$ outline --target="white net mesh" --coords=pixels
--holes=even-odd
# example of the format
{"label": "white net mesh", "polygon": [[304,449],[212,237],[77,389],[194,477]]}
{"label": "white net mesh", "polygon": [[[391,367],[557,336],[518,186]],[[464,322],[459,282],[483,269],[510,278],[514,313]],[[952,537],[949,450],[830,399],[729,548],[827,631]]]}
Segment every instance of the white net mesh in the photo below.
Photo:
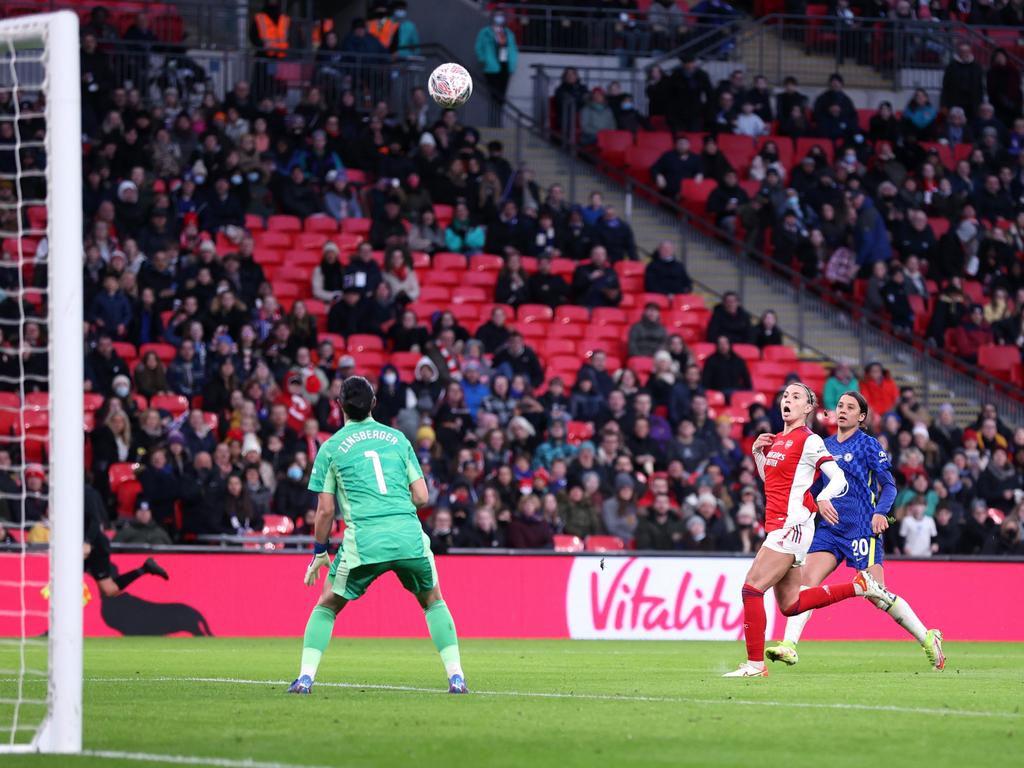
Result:
{"label": "white net mesh", "polygon": [[[0,537],[0,745],[30,744],[43,723],[49,707],[48,670],[49,519],[48,509],[50,386],[48,300],[48,211],[46,95],[48,91],[45,27],[33,38],[0,30],[0,250],[0,524],[4,527]],[[81,184],[77,178],[66,183]]]}

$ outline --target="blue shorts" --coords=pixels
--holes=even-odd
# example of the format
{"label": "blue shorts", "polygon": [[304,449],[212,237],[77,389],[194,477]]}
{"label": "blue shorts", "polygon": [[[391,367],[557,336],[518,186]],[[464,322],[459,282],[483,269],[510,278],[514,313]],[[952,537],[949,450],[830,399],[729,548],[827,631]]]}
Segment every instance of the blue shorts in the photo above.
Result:
{"label": "blue shorts", "polygon": [[863,570],[873,565],[882,563],[884,558],[882,537],[870,535],[854,538],[847,538],[836,534],[833,529],[819,526],[815,531],[812,543],[807,554],[818,552],[827,552],[835,556],[838,562],[846,561],[849,567],[859,570]]}

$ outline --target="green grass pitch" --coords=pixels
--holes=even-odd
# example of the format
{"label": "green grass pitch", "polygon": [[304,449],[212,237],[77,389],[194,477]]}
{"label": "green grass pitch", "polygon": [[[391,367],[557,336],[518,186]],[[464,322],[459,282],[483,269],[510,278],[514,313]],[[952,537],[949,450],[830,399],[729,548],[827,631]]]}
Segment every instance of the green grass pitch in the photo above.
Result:
{"label": "green grass pitch", "polygon": [[[284,766],[433,766],[437,765],[594,767],[627,765],[796,767],[801,766],[1019,766],[1024,742],[1024,647],[1015,644],[949,643],[946,672],[929,671],[921,650],[911,643],[805,642],[797,668],[772,667],[769,679],[723,680],[719,676],[743,658],[742,643],[530,641],[463,641],[463,660],[472,696],[443,695],[444,673],[429,640],[333,640],[311,697],[285,696],[283,687],[295,677],[301,640],[125,639],[87,640],[84,727],[87,750],[186,756],[196,765],[243,766],[246,760]],[[42,766],[152,766],[160,763],[94,755],[71,758],[4,755],[3,768],[38,768]],[[3,678],[0,700],[14,693],[9,678]],[[2,705],[0,719],[9,725],[10,706]],[[12,661],[9,645],[0,652],[4,662]]]}

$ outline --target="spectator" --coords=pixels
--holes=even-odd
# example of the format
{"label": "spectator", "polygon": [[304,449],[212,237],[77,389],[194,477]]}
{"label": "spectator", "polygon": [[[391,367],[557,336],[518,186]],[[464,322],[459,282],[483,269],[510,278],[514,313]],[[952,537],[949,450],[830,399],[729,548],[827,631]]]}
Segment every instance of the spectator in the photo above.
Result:
{"label": "spectator", "polygon": [[982,554],[999,556],[1010,555],[1019,555],[1024,554],[1024,543],[1021,539],[1020,519],[1013,516],[1008,516],[1002,522],[997,530],[992,532],[982,547]]}
{"label": "spectator", "polygon": [[820,127],[827,125],[857,126],[857,116],[856,109],[851,99],[844,91],[844,81],[841,75],[836,72],[829,76],[828,89],[818,96],[814,103],[813,112],[815,124]]}
{"label": "spectator", "polygon": [[156,394],[167,392],[169,388],[165,368],[156,353],[152,351],[148,351],[136,367],[133,374],[137,391],[144,396],[147,400]]}
{"label": "spectator", "polygon": [[598,132],[605,130],[615,130],[617,127],[614,114],[607,102],[605,91],[601,88],[595,88],[591,91],[589,100],[582,107],[579,114],[579,121],[580,131],[579,142],[582,147],[586,147],[596,144]]}
{"label": "spectator", "polygon": [[507,546],[505,530],[499,526],[496,520],[494,511],[490,507],[480,506],[475,512],[470,526],[465,526],[460,529],[460,535],[456,541],[459,547],[478,548],[503,548]]}
{"label": "spectator", "polygon": [[750,315],[740,304],[739,296],[735,292],[729,291],[724,294],[721,303],[714,308],[707,329],[707,340],[717,343],[720,336],[725,336],[731,344],[741,343],[752,343],[754,332]]}
{"label": "spectator", "polygon": [[619,473],[615,478],[615,495],[604,502],[602,508],[602,518],[605,530],[611,535],[616,536],[628,544],[633,538],[638,522],[638,509],[634,499],[635,493],[635,483],[628,473]]}
{"label": "spectator", "polygon": [[651,260],[645,268],[644,277],[644,291],[651,293],[659,293],[671,295],[690,294],[693,289],[693,284],[685,265],[677,259],[674,243],[666,240],[659,244]]}
{"label": "spectator", "polygon": [[822,401],[823,407],[827,410],[835,410],[840,397],[848,391],[860,392],[859,382],[854,375],[851,366],[846,362],[840,360],[836,365],[825,384]]}
{"label": "spectator", "polygon": [[739,390],[748,390],[752,388],[750,374],[745,361],[733,351],[732,344],[727,336],[723,335],[716,340],[716,351],[705,360],[702,378],[702,384],[707,389],[723,392],[728,397],[733,392]]}
{"label": "spectator", "polygon": [[674,199],[678,199],[681,193],[681,184],[683,180],[692,179],[698,182],[703,180],[702,165],[700,157],[691,152],[691,146],[689,138],[682,136],[677,136],[673,150],[668,150],[660,156],[650,170],[651,176],[657,188],[664,194]]}
{"label": "spectator", "polygon": [[388,254],[386,268],[383,274],[383,281],[388,285],[395,302],[401,306],[416,302],[419,297],[420,291],[419,281],[412,267],[412,260],[402,248],[392,248]]}
{"label": "spectator", "polygon": [[759,137],[765,135],[769,132],[764,120],[755,112],[755,105],[751,100],[746,100],[741,103],[740,112],[735,121],[735,133],[753,138]]}
{"label": "spectator", "polygon": [[516,307],[529,301],[529,290],[527,284],[528,277],[522,266],[522,260],[518,251],[511,250],[506,257],[504,265],[498,273],[495,289],[495,301],[502,304],[506,304]]}
{"label": "spectator", "polygon": [[535,352],[529,347],[525,345],[522,335],[517,332],[512,332],[509,337],[507,343],[496,351],[493,361],[494,369],[510,379],[519,374],[526,376],[532,386],[539,386],[543,380],[543,370]]}
{"label": "spectator", "polygon": [[653,502],[646,515],[640,518],[636,528],[635,545],[637,550],[670,550],[678,548],[681,544],[683,539],[683,527],[672,511],[670,497],[666,494],[659,494],[654,497]]}
{"label": "spectator", "polygon": [[871,413],[878,417],[888,413],[893,409],[899,397],[898,387],[889,374],[879,362],[871,362],[866,366],[864,379],[860,383],[860,390],[867,401]]}
{"label": "spectator", "polygon": [[704,114],[712,107],[713,91],[709,76],[697,63],[691,54],[685,54],[681,59],[682,66],[673,72],[670,79],[670,90],[671,96],[668,106],[668,126],[675,131],[699,131],[704,129]]}
{"label": "spectator", "polygon": [[470,212],[464,200],[459,199],[455,206],[453,220],[445,230],[445,248],[449,251],[464,254],[468,256],[482,252],[486,241],[486,232],[484,227],[474,224],[470,217]]}
{"label": "spectator", "polygon": [[148,502],[140,499],[136,504],[133,518],[115,534],[114,541],[123,544],[140,546],[171,546],[173,542],[167,531],[154,521],[152,511]]}
{"label": "spectator", "polygon": [[960,107],[967,117],[973,117],[982,101],[984,90],[984,74],[980,64],[975,60],[971,44],[962,41],[956,48],[956,53],[946,68],[943,77],[941,92],[941,105],[944,110],[951,110],[955,107]]}
{"label": "spectator", "polygon": [[754,342],[762,351],[765,347],[772,346],[779,346],[783,344],[782,333],[777,324],[777,318],[776,313],[772,310],[767,310],[762,316],[758,324],[755,329],[754,338]]}
{"label": "spectator", "polygon": [[491,24],[479,30],[474,47],[477,60],[484,74],[488,89],[495,104],[500,106],[504,101],[510,77],[516,72],[518,53],[515,34],[506,25],[506,17],[503,10],[496,10],[491,17]]}
{"label": "spectator", "polygon": [[613,263],[624,260],[637,261],[636,245],[632,229],[628,223],[618,217],[616,209],[610,205],[606,205],[600,218],[594,226],[596,238],[604,247],[609,259]]}
{"label": "spectator", "polygon": [[913,499],[909,505],[907,515],[903,517],[898,531],[903,543],[901,549],[903,554],[912,557],[929,557],[933,554],[932,544],[938,534],[933,518],[925,516],[926,504],[923,497],[918,496]]}
{"label": "spectator", "polygon": [[914,316],[906,288],[904,271],[895,265],[890,271],[889,280],[882,289],[882,296],[885,309],[893,324],[895,330],[909,334],[913,331]]}
{"label": "spectator", "polygon": [[577,267],[574,272],[572,282],[572,289],[577,302],[591,308],[600,307],[617,306],[621,300],[621,290],[618,278],[608,259],[608,252],[603,245],[595,245],[590,252],[590,261]]}
{"label": "spectator", "polygon": [[527,278],[527,294],[529,303],[540,304],[555,308],[567,302],[569,293],[569,286],[561,275],[552,273],[552,259],[550,254],[546,252],[539,254],[537,262],[538,267],[537,272]]}
{"label": "spectator", "polygon": [[749,194],[739,185],[737,173],[731,169],[725,172],[719,184],[710,194],[707,201],[707,212],[713,216],[716,226],[731,235],[735,235],[738,221],[738,215],[741,207],[749,202]]}
{"label": "spectator", "polygon": [[953,335],[953,353],[972,364],[976,363],[979,348],[984,345],[993,343],[994,339],[991,328],[984,320],[983,308],[979,305],[973,305]]}
{"label": "spectator", "polygon": [[630,327],[628,337],[628,356],[633,357],[652,357],[659,349],[663,349],[667,345],[668,333],[660,319],[660,310],[657,304],[649,303],[645,305],[642,317]]}
{"label": "spectator", "polygon": [[[1021,87],[1021,73],[1017,67],[1010,62],[1007,52],[1001,48],[997,48],[992,54],[990,67],[986,77],[986,93],[995,110],[996,117],[1006,126],[1010,126],[1024,113],[1024,98]],[[1018,3],[1017,7],[1019,11],[1024,11],[1024,3]],[[1011,2],[1004,6],[1004,12],[1013,6]]]}
{"label": "spectator", "polygon": [[512,548],[529,549],[537,549],[550,548],[552,543],[553,531],[549,523],[542,514],[541,503],[537,496],[533,495],[522,496],[519,501],[516,512],[509,524],[507,538],[508,546]]}
{"label": "spectator", "polygon": [[510,331],[506,324],[506,313],[502,307],[498,306],[492,309],[490,319],[478,328],[475,337],[483,343],[485,352],[492,354],[504,345],[509,337]]}

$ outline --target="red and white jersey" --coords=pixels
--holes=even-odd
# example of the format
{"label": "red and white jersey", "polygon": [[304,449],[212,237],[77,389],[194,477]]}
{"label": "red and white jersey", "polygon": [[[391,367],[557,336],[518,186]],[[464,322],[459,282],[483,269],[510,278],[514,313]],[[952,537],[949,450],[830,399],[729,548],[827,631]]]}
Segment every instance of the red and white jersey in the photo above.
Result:
{"label": "red and white jersey", "polygon": [[823,439],[805,426],[794,430],[788,434],[777,433],[772,444],[765,452],[764,475],[766,500],[765,527],[767,532],[803,523],[813,517],[816,510],[816,504],[809,491],[816,478],[820,467],[825,462],[834,460],[831,453],[826,450]]}

